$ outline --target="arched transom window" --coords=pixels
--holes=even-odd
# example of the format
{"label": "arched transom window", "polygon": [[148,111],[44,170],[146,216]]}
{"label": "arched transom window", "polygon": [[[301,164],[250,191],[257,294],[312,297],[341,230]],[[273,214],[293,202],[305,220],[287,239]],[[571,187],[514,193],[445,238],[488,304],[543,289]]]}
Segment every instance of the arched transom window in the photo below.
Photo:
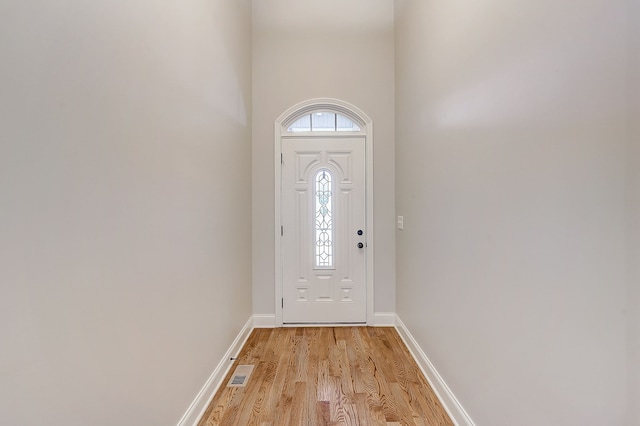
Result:
{"label": "arched transom window", "polygon": [[298,117],[287,129],[287,132],[358,132],[362,129],[353,120],[341,114],[327,111],[315,111]]}

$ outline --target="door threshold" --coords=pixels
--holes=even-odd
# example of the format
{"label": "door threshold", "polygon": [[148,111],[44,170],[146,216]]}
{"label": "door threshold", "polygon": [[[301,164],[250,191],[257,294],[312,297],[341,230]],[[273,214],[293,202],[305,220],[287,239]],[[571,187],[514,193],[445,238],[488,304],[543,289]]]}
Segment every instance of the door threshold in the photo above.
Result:
{"label": "door threshold", "polygon": [[366,320],[362,322],[340,322],[328,323],[324,322],[320,323],[311,322],[289,323],[283,323],[282,327],[286,328],[287,327],[344,327],[363,326],[367,326]]}

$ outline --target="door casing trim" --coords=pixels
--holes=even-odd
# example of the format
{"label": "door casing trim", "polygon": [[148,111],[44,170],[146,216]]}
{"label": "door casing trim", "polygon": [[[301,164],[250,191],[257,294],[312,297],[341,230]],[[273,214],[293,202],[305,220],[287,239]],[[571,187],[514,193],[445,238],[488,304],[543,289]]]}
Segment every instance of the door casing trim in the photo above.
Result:
{"label": "door casing trim", "polygon": [[[366,291],[366,325],[374,326],[374,275],[373,260],[374,248],[373,187],[373,122],[365,113],[358,108],[344,101],[330,98],[314,98],[299,103],[291,107],[278,117],[275,122],[274,160],[275,216],[274,236],[275,304],[275,317],[276,327],[283,327],[283,311],[282,304],[283,296],[281,240],[282,213],[281,202],[282,187],[281,176],[282,172],[281,165],[282,140],[288,137],[301,138],[301,137],[342,138],[353,136],[365,137],[365,186],[366,220],[366,267],[365,271]],[[317,110],[335,112],[346,116],[358,124],[362,130],[358,132],[323,132],[319,133],[305,132],[287,133],[286,129],[298,116]]]}

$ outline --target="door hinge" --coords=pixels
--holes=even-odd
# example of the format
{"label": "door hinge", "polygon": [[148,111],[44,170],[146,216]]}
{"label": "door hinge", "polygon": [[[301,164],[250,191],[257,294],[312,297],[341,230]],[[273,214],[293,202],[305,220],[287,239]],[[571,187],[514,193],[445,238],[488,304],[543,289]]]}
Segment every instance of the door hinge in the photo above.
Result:
{"label": "door hinge", "polygon": [[283,309],[284,305],[284,300],[282,297],[281,302],[281,306]]}
{"label": "door hinge", "polygon": [[284,165],[283,154],[282,152],[281,155],[281,165]]}
{"label": "door hinge", "polygon": [[281,226],[281,236],[283,236],[283,226]]}

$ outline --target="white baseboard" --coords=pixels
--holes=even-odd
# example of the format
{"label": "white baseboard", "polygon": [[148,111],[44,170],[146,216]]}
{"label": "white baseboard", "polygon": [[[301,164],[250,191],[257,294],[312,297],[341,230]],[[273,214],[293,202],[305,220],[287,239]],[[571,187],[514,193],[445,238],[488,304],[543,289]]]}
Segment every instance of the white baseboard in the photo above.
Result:
{"label": "white baseboard", "polygon": [[263,314],[259,315],[253,315],[253,323],[255,328],[276,328],[276,320],[275,315],[271,314]]}
{"label": "white baseboard", "polygon": [[395,315],[395,327],[411,353],[436,394],[456,426],[475,426],[472,420],[446,384],[426,355],[399,317]]}
{"label": "white baseboard", "polygon": [[237,336],[230,347],[209,378],[187,411],[179,422],[177,426],[197,426],[198,423],[233,364],[230,358],[238,355],[252,331],[254,327],[254,318],[251,317]]}
{"label": "white baseboard", "polygon": [[378,312],[374,314],[374,322],[373,327],[391,327],[395,326],[396,313],[391,312]]}

